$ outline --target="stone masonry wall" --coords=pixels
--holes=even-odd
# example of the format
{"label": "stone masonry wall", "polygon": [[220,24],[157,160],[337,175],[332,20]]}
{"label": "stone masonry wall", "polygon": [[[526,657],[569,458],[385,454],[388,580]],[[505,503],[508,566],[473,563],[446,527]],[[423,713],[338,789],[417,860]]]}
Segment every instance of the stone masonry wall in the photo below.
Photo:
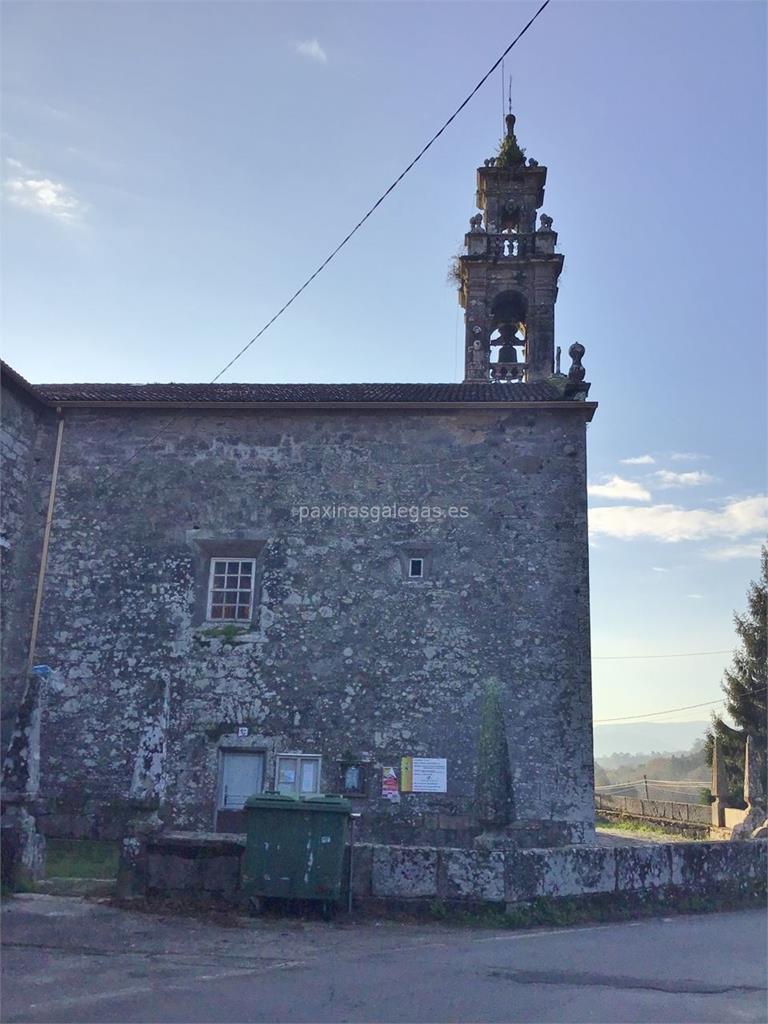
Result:
{"label": "stone masonry wall", "polygon": [[[267,788],[273,787],[275,753],[293,751],[322,755],[321,792],[339,791],[342,759],[370,763],[369,797],[354,801],[363,813],[361,837],[444,842],[473,835],[472,803],[479,704],[484,682],[493,675],[502,682],[518,819],[548,823],[557,843],[590,835],[593,815],[584,413],[575,402],[572,409],[340,410],[68,410],[38,656],[56,669],[48,685],[42,736],[42,789],[48,804],[47,832],[63,834],[108,834],[128,796],[140,790],[160,801],[162,818],[174,828],[214,828],[219,750],[237,746],[265,751]],[[229,638],[205,623],[205,577],[217,545],[254,554],[259,562],[259,604],[251,627]],[[399,806],[380,799],[380,770],[406,754],[449,758],[447,795],[403,795]],[[299,518],[298,506],[393,505],[468,509],[466,517],[406,519]],[[408,554],[425,558],[426,578],[418,582],[403,577]]]}
{"label": "stone masonry wall", "polygon": [[440,900],[449,903],[519,903],[540,899],[648,892],[675,888],[700,897],[728,886],[750,889],[765,883],[768,866],[768,844],[757,842],[674,843],[632,847],[577,846],[557,849],[523,849],[489,852],[473,850],[382,846],[374,845],[356,849],[353,892],[359,899]]}
{"label": "stone masonry wall", "polygon": [[35,593],[43,537],[55,442],[55,415],[4,376],[0,409],[0,549],[2,553],[1,593],[2,597],[2,636],[3,749],[9,740],[17,709],[24,690]]}
{"label": "stone masonry wall", "polygon": [[[760,841],[676,843],[618,847],[579,846],[566,848],[486,851],[431,847],[404,847],[364,844],[354,847],[353,891],[356,902],[432,905],[437,902],[455,906],[513,906],[534,901],[597,896],[633,897],[658,893],[703,897],[723,891],[747,893],[764,891],[768,866],[768,844]],[[241,886],[245,836],[218,836],[190,833],[171,833],[124,840],[119,891],[122,896],[175,896],[197,901],[216,896],[236,903],[248,895]]]}

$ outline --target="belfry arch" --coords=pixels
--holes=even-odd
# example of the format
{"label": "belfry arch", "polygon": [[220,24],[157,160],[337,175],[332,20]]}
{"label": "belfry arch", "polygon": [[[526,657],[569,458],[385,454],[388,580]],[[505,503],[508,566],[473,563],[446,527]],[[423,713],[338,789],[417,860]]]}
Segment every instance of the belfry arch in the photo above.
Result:
{"label": "belfry arch", "polygon": [[525,160],[514,135],[515,117],[507,116],[507,134],[498,157],[487,159],[477,170],[477,205],[481,213],[473,215],[465,240],[466,252],[459,257],[460,301],[465,310],[465,382],[478,381],[503,383],[530,382],[547,379],[555,370],[554,308],[564,256],[555,252],[557,237],[551,218],[542,213],[537,227],[537,212],[543,204],[547,169],[532,159]]}

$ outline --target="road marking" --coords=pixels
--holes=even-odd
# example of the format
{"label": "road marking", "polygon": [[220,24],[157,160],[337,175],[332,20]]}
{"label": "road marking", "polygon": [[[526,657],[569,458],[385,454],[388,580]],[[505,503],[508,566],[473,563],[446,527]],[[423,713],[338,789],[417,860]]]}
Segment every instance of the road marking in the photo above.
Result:
{"label": "road marking", "polygon": [[592,926],[555,929],[543,931],[507,934],[475,939],[473,941],[477,943],[499,941],[504,941],[521,940],[529,938],[538,938],[543,937],[568,935],[577,932],[583,932],[587,931],[594,932],[609,929],[610,925]]}
{"label": "road marking", "polygon": [[92,1004],[107,1000],[137,996],[156,991],[159,983],[165,991],[186,990],[198,981],[215,981],[231,977],[262,973],[277,970],[293,969],[305,965],[306,961],[294,960],[286,960],[247,969],[233,970],[184,978],[173,981],[166,978],[156,979],[149,984],[134,986],[74,997],[67,997],[57,1000],[29,1004],[28,1009],[11,1015],[8,1020],[26,1019],[27,1014],[34,1012],[45,1012],[85,1004]]}

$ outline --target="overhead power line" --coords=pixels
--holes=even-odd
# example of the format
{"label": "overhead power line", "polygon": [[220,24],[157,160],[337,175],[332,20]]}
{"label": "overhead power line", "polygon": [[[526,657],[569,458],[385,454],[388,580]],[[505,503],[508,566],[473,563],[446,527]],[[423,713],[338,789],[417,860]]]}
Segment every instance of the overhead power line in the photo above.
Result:
{"label": "overhead power line", "polygon": [[362,217],[316,269],[274,315],[218,373],[210,383],[217,381],[268,329],[289,307],[311,283],[328,265],[407,175],[468,104],[517,43],[525,34],[548,5],[550,0],[544,2],[466,97],[405,168],[376,200]]}
{"label": "overhead power line", "polygon": [[[593,725],[629,721],[654,717],[707,706],[726,703],[729,698],[721,698],[721,699],[660,711],[630,716],[622,716],[615,718],[596,720],[593,721]],[[766,687],[760,687],[747,693],[756,694],[766,691]]]}
{"label": "overhead power line", "polygon": [[618,656],[593,656],[591,660],[623,660],[678,658],[706,656],[728,654],[733,653],[731,648],[726,650],[691,652],[663,654],[638,654]]}
{"label": "overhead power line", "polygon": [[[360,219],[315,270],[263,326],[226,364],[208,383],[212,384],[219,380],[281,316],[331,262],[427,152],[459,115],[542,13],[551,0],[545,0],[542,4],[465,98],[404,169],[375,201]],[[107,483],[164,433],[173,420],[169,418],[151,438],[104,478],[103,483]]]}

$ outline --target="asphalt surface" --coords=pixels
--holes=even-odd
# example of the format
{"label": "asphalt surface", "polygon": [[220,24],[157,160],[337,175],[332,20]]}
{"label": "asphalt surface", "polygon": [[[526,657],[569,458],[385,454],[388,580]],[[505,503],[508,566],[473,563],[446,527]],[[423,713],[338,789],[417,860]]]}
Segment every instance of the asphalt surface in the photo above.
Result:
{"label": "asphalt surface", "polygon": [[11,898],[3,908],[3,1022],[71,1022],[182,1022],[186,1024],[270,1021],[353,1022],[648,1022],[766,1022],[767,918],[758,910],[521,932],[370,921],[354,923],[268,919],[242,920],[236,928],[217,920],[163,916],[124,911],[81,899],[35,895]]}

